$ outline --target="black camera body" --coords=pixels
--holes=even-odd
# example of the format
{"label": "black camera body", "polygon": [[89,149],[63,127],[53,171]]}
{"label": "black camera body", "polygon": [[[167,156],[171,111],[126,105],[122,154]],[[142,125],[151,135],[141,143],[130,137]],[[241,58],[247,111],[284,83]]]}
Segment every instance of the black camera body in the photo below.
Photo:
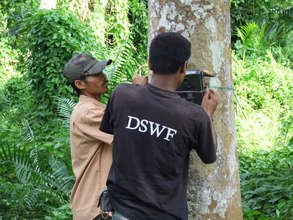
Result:
{"label": "black camera body", "polygon": [[207,77],[214,77],[214,75],[212,75],[204,71],[200,70],[188,70],[190,71],[186,71],[186,74],[184,80],[181,85],[177,90],[176,93],[180,95],[180,96],[188,101],[201,105],[202,99],[204,95],[204,91],[207,86],[205,83],[204,78]]}

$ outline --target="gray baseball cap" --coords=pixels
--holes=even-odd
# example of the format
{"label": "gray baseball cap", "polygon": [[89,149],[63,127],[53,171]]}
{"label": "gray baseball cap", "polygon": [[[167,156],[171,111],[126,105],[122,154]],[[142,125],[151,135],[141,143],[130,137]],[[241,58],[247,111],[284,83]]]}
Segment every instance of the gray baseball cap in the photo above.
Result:
{"label": "gray baseball cap", "polygon": [[95,75],[103,71],[106,66],[112,63],[112,60],[97,61],[95,58],[85,53],[82,53],[75,56],[69,60],[65,66],[63,71],[63,75],[67,78],[69,84],[75,81],[76,80],[80,79],[84,76]]}

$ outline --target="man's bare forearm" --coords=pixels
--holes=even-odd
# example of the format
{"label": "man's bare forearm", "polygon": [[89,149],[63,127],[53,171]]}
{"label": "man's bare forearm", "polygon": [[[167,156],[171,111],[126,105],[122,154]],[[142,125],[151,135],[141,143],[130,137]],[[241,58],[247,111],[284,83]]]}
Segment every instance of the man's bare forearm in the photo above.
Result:
{"label": "man's bare forearm", "polygon": [[215,146],[215,150],[217,150],[217,139],[216,132],[214,128],[213,121],[213,115],[217,107],[218,103],[218,97],[216,93],[213,90],[207,89],[205,90],[205,94],[202,101],[201,105],[207,114],[209,116],[212,129],[213,141]]}

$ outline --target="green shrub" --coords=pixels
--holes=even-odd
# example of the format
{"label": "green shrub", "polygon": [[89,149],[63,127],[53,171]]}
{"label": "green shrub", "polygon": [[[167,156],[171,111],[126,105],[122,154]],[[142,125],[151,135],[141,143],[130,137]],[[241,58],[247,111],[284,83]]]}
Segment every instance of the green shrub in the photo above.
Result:
{"label": "green shrub", "polygon": [[10,34],[10,35],[14,35],[18,33],[19,27],[19,23],[24,19],[31,16],[32,15],[39,9],[40,1],[41,0],[1,0],[0,5],[0,12],[1,12],[6,15],[5,16],[5,21],[7,24],[7,28]]}
{"label": "green shrub", "polygon": [[[233,36],[232,37],[233,46],[238,50],[246,49],[252,50],[259,55],[265,55],[261,53],[264,52],[268,49],[272,49],[271,46],[282,48],[282,53],[276,53],[273,49],[272,51],[276,59],[285,57],[290,59],[292,68],[293,57],[292,54],[292,36],[293,24],[292,20],[293,14],[292,0],[284,0],[280,1],[276,0],[265,1],[261,0],[231,0],[231,18]],[[239,28],[245,31],[251,29],[247,29],[252,26],[246,24],[255,24],[258,26],[258,34],[254,33],[252,38],[250,37],[243,42],[243,40],[239,34]],[[245,43],[251,42],[251,40],[261,40],[260,44],[254,44],[255,48],[251,47],[247,48]],[[243,44],[241,46],[239,42],[236,41],[241,38]],[[256,32],[257,28],[253,28]]]}
{"label": "green shrub", "polygon": [[92,50],[99,50],[99,45],[88,27],[81,23],[70,11],[66,10],[57,9],[55,10],[41,10],[37,13],[23,21],[21,29],[23,45],[21,46],[28,48],[29,52],[29,55],[27,59],[27,70],[25,77],[27,86],[30,88],[32,101],[35,106],[36,117],[40,117],[40,119],[47,119],[54,115],[54,100],[55,96],[71,97],[73,93],[72,89],[66,85],[66,81],[62,74],[65,63],[75,54],[79,52],[88,52]]}
{"label": "green shrub", "polygon": [[291,82],[293,81],[293,74],[291,69],[286,64],[278,63],[268,50],[265,57],[257,57],[254,55],[248,57],[244,60],[238,59],[240,58],[233,54],[233,66],[234,82],[238,99],[242,108],[246,115],[246,118],[240,113],[237,118],[238,138],[240,145],[254,148],[263,147],[267,148],[280,144],[288,143],[293,136],[293,123],[292,119],[293,105],[292,101],[293,93],[293,86]]}
{"label": "green shrub", "polygon": [[266,1],[260,0],[231,0],[231,21],[233,29],[239,26],[244,25],[248,23],[255,22],[258,24],[263,24],[267,22],[272,22],[274,18],[278,19],[279,17],[286,16],[289,18],[290,16],[287,11],[292,5],[292,0],[281,0],[283,1],[275,0],[264,0]]}
{"label": "green shrub", "polygon": [[238,28],[238,35],[241,41],[237,41],[235,45],[236,50],[233,54],[233,67],[234,83],[241,111],[238,111],[236,123],[239,154],[242,201],[244,215],[244,219],[251,220],[291,220],[293,215],[293,197],[292,191],[293,183],[290,176],[292,176],[293,128],[293,104],[292,100],[293,94],[293,74],[288,56],[284,53],[284,49],[280,45],[275,43],[276,39],[268,39],[265,32],[267,31],[266,26],[260,27],[253,23]]}
{"label": "green shrub", "polygon": [[293,217],[293,181],[292,177],[293,159],[293,144],[276,149],[272,149],[267,151],[263,150],[248,150],[243,148],[239,153],[242,200],[243,208],[246,220],[255,219],[254,217],[258,217],[257,219],[291,220]]}
{"label": "green shrub", "polygon": [[[74,55],[79,52],[88,52],[98,59],[112,58],[115,62],[105,70],[109,77],[109,93],[102,98],[105,104],[109,95],[118,83],[131,81],[133,75],[137,73],[144,73],[147,53],[146,12],[146,4],[138,1],[110,1],[106,4],[105,9],[100,16],[106,28],[97,35],[100,26],[96,26],[94,17],[98,17],[97,11],[100,5],[95,4],[95,9],[91,9],[92,15],[91,19],[81,21],[61,4],[67,5],[66,1],[58,1],[59,9],[47,11],[28,7],[28,2],[38,2],[34,0],[18,1],[5,9],[9,17],[9,26],[4,21],[3,32],[3,38],[0,42],[4,49],[0,56],[4,62],[0,66],[0,70],[4,79],[0,85],[0,156],[1,172],[0,185],[6,185],[0,189],[0,215],[5,219],[72,219],[69,201],[69,194],[72,188],[73,178],[70,155],[68,121],[60,120],[57,114],[61,113],[68,119],[71,108],[64,111],[64,106],[60,108],[60,103],[55,102],[56,97],[60,97],[64,100],[72,100],[75,95],[70,87],[65,84],[65,80],[61,73],[66,62]],[[72,107],[76,99],[65,103]],[[134,5],[136,9],[129,9],[130,4]],[[117,20],[127,23],[121,26]],[[9,72],[5,70],[10,68],[13,72]]]}

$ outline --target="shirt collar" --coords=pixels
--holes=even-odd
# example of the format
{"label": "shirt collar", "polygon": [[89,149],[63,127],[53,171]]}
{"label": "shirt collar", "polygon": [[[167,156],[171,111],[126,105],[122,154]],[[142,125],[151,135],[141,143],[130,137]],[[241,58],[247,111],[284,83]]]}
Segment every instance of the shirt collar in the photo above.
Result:
{"label": "shirt collar", "polygon": [[152,85],[148,83],[147,85],[146,83],[146,87],[151,91],[160,95],[171,97],[181,97],[175,92],[171,91],[162,89],[158,87]]}
{"label": "shirt collar", "polygon": [[95,98],[84,95],[80,95],[79,98],[79,102],[89,102],[93,103],[97,105],[105,108],[106,105],[102,103],[96,99]]}

